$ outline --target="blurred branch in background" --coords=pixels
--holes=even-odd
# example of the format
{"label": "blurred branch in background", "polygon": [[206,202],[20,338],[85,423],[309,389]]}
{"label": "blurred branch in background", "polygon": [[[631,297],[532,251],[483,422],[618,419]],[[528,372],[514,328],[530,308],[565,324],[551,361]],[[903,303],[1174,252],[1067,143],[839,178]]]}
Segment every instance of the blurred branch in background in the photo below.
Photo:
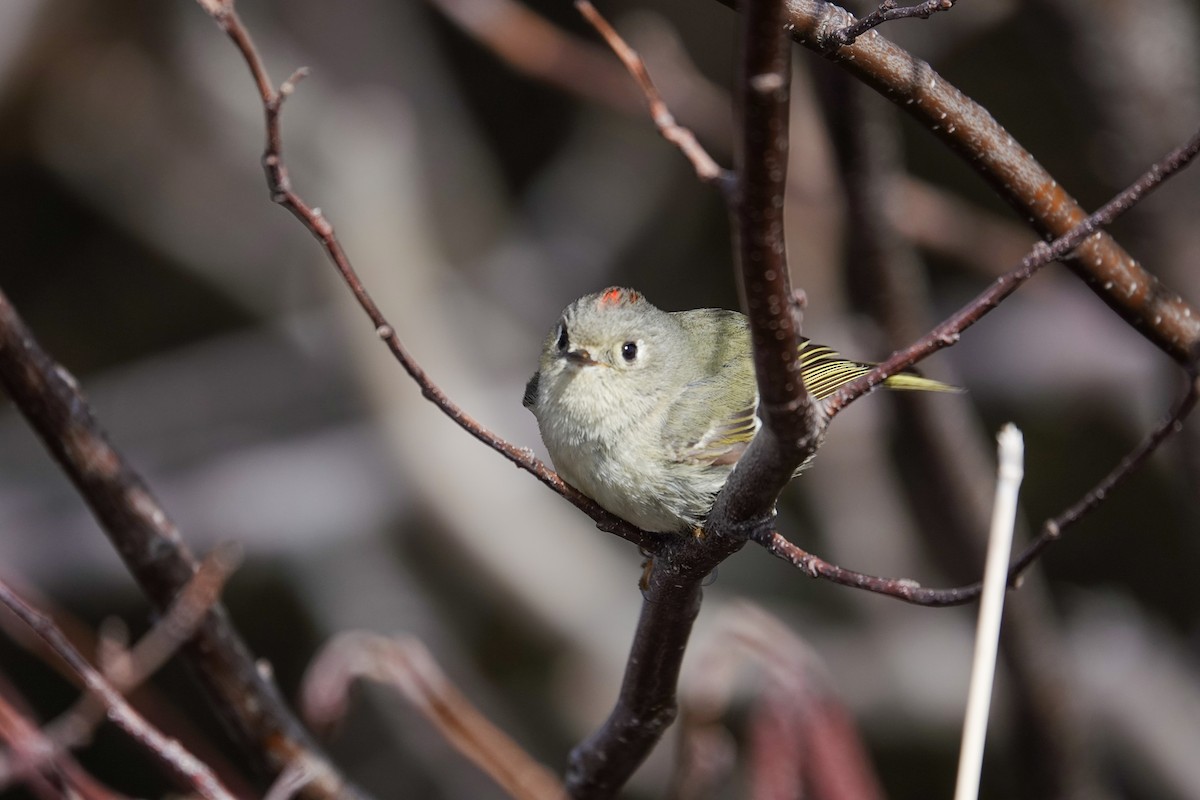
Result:
{"label": "blurred branch in background", "polygon": [[[130,650],[114,635],[102,637],[98,651],[102,675],[115,690],[126,695],[151,677],[188,641],[216,602],[227,580],[239,561],[238,548],[232,545],[220,549],[203,560],[192,578],[175,598],[160,620]],[[89,694],[44,728],[45,739],[50,748],[47,753],[77,749],[91,742],[96,730],[107,714],[104,704]],[[0,758],[0,789],[14,781],[13,765]],[[123,629],[114,633],[125,634]]]}
{"label": "blurred branch in background", "polygon": [[[43,351],[4,294],[0,293],[0,383],[74,484],[149,599],[165,612],[189,583],[199,567],[174,524],[139,475],[106,438],[72,375]],[[313,751],[314,744],[283,702],[274,684],[264,675],[233,628],[222,606],[215,602],[205,608],[203,621],[188,641],[189,660],[200,682],[210,694],[214,709],[241,741],[245,754],[265,772],[277,772],[298,754]],[[331,767],[327,767],[316,796],[354,792]],[[89,688],[101,693],[111,716],[120,696],[105,683],[103,693],[89,677]],[[175,767],[194,782],[213,783],[197,766],[181,764]],[[214,783],[206,797],[225,793]],[[162,752],[163,743],[154,741],[152,747]],[[71,663],[76,672],[84,667]],[[147,742],[157,734],[145,734]]]}
{"label": "blurred branch in background", "polygon": [[232,796],[206,765],[171,739],[162,734],[126,702],[121,693],[84,659],[51,620],[23,600],[6,584],[0,581],[0,602],[25,623],[64,660],[87,688],[105,708],[105,716],[157,759],[161,767],[186,787],[208,800],[232,800]]}
{"label": "blurred branch in background", "polygon": [[[559,500],[444,423],[363,332],[361,312],[337,300],[307,238],[265,201],[255,169],[262,121],[243,70],[191,3],[97,7],[64,0],[0,6],[0,223],[12,245],[0,282],[52,350],[85,380],[99,412],[188,530],[196,550],[232,537],[247,542],[247,563],[224,595],[255,651],[269,658],[288,695],[318,641],[342,629],[414,630],[459,686],[542,762],[555,765],[612,701],[637,607],[635,555]],[[510,442],[536,441],[518,397],[551,314],[569,299],[608,283],[632,283],[673,308],[734,304],[722,207],[654,133],[615,60],[602,69],[589,34],[562,4],[458,5],[482,31],[537,33],[528,66],[569,77],[574,49],[589,51],[598,95],[625,108],[620,116],[515,78],[420,4],[379,4],[349,17],[311,0],[243,8],[270,65],[314,67],[288,109],[288,158],[305,191],[337,217],[340,236],[412,352],[455,400]],[[998,416],[1020,420],[1030,439],[1030,518],[1046,519],[1133,445],[1170,400],[1161,357],[1063,274],[1044,273],[931,368],[956,368],[983,424],[937,413],[951,484],[921,477],[932,441],[905,416],[897,433],[882,424],[878,398],[839,416],[818,463],[783,501],[779,526],[810,550],[873,572],[933,581],[971,566],[946,545],[916,541],[933,530],[927,514],[956,509],[938,488],[971,484],[971,456]],[[1196,495],[1157,457],[1040,563],[1058,627],[1020,645],[1074,688],[1071,710],[1050,722],[1082,728],[1080,747],[1093,780],[1117,796],[1192,797],[1200,780],[1195,774],[1195,607],[1185,589],[1195,566]],[[1079,198],[1104,198],[1194,126],[1194,3],[1157,1],[1134,10],[1046,2],[956,6],[955,13],[887,25],[854,47],[900,42],[977,99]],[[967,633],[955,611],[932,614],[799,580],[794,571],[748,553],[723,565],[696,625],[696,648],[708,641],[723,595],[751,594],[807,639],[860,724],[888,797],[935,797],[957,714]],[[0,562],[90,615],[131,601],[89,523],[11,415],[0,421]],[[825,65],[799,57],[793,80],[793,159],[787,224],[795,268],[810,299],[805,331],[849,352],[883,354],[915,337],[886,338],[842,307],[842,231],[841,189],[807,85]],[[956,307],[1027,250],[1027,238],[911,124],[903,132],[905,184],[938,192],[936,226],[901,187],[898,226],[929,257],[929,305],[916,328]],[[730,153],[731,13],[712,4],[663,0],[648,14],[637,3],[602,7],[643,54],[668,106],[720,160]],[[426,722],[364,686],[331,750],[347,772],[384,795],[484,798],[498,791],[429,736]],[[1150,270],[1195,300],[1189,251],[1191,193],[1176,182],[1112,231]],[[992,787],[1026,785],[1058,749],[1022,754],[1031,722],[1010,698],[1061,699],[1049,682],[1026,689],[1012,664],[997,707]],[[629,787],[629,796],[661,796],[671,766],[657,753]],[[737,704],[731,721],[707,728],[715,751],[751,740]],[[0,650],[5,669],[43,715],[18,658]],[[1027,586],[1012,600],[1007,619],[1041,615]],[[1155,96],[1183,127],[1171,128],[1136,110]],[[710,668],[693,657],[684,663],[684,682]],[[83,767],[114,783],[82,750]],[[1055,764],[1066,786],[1076,764]],[[274,786],[283,795],[306,778]]]}
{"label": "blurred branch in background", "polygon": [[360,678],[368,678],[393,687],[411,704],[464,756],[485,772],[515,800],[555,800],[566,796],[562,785],[553,773],[535,761],[501,730],[487,720],[450,681],[424,646],[414,638],[389,639],[365,632],[347,632],[330,641],[315,658],[306,675],[302,703],[306,719],[318,729],[328,729],[342,721],[348,710],[347,696],[352,682]]}

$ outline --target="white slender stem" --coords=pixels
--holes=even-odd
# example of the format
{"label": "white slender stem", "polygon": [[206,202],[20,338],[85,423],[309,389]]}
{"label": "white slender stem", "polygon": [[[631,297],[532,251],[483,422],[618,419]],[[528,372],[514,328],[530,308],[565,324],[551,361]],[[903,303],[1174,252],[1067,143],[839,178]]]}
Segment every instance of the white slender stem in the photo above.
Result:
{"label": "white slender stem", "polygon": [[975,800],[978,794],[998,643],[1015,520],[1018,492],[1023,475],[1024,444],[1021,432],[1011,423],[1004,426],[999,435],[998,474],[974,653],[963,732],[954,800]]}

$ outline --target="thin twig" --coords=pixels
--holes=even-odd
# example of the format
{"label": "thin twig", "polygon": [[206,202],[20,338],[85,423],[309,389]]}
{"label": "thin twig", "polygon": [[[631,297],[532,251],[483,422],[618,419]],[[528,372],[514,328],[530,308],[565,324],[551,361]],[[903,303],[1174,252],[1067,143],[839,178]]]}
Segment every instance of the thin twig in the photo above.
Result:
{"label": "thin twig", "polygon": [[4,582],[0,580],[0,603],[4,604],[65,661],[82,680],[87,688],[104,703],[108,719],[122,729],[149,752],[173,775],[201,796],[215,800],[233,800],[233,796],[207,767],[176,741],[165,736],[129,705],[117,690],[75,649],[52,621],[24,601]]}
{"label": "thin twig", "polygon": [[824,579],[833,583],[887,596],[916,605],[935,607],[961,605],[972,601],[978,597],[980,586],[976,584],[948,589],[925,588],[912,579],[878,577],[846,569],[830,563],[790,542],[781,534],[772,529],[754,533],[754,539],[769,553],[799,568],[811,577]]}
{"label": "thin twig", "polygon": [[1006,586],[1006,575],[1015,527],[1019,487],[1024,473],[1024,446],[1020,431],[1009,423],[999,433],[998,474],[978,621],[956,786],[955,800],[976,800],[978,794]]}
{"label": "thin twig", "polygon": [[732,172],[720,166],[703,147],[690,129],[678,124],[655,86],[641,57],[616,31],[588,0],[576,0],[576,8],[599,33],[622,62],[635,81],[646,99],[652,119],[664,138],[678,148],[691,163],[701,182],[715,184],[726,196],[733,188],[734,184]]}
{"label": "thin twig", "polygon": [[[1018,587],[1023,574],[1046,548],[1059,539],[1066,530],[1100,505],[1172,435],[1182,430],[1183,421],[1195,407],[1200,396],[1200,380],[1192,378],[1187,391],[1169,415],[1103,478],[1076,503],[1044,524],[1040,534],[1013,562],[1008,571],[1008,584],[1012,589]],[[774,530],[755,531],[753,538],[771,554],[790,563],[813,577],[887,596],[917,605],[936,607],[964,604],[978,598],[982,583],[942,589],[927,588],[909,579],[881,578],[845,569],[827,562],[795,545]]]}
{"label": "thin twig", "polygon": [[8,772],[0,781],[0,791],[9,787],[11,781],[23,780],[28,789],[41,798],[56,800],[64,796],[63,788],[67,788],[80,800],[126,800],[123,796],[102,785],[82,768],[69,753],[60,748],[36,726],[33,722],[0,692],[0,739],[9,745],[7,755]]}
{"label": "thin twig", "polygon": [[[1184,144],[1170,152],[1152,166],[1128,187],[1099,209],[1073,226],[1070,230],[1050,243],[1038,243],[1025,257],[1020,265],[991,284],[987,289],[913,345],[892,355],[869,373],[839,389],[825,404],[826,413],[832,418],[856,398],[878,386],[888,377],[941,349],[956,343],[963,332],[996,307],[1004,299],[1051,261],[1063,258],[1091,238],[1102,235],[1100,231],[1190,163],[1200,151],[1200,130]],[[1194,346],[1200,347],[1200,338]]]}
{"label": "thin twig", "polygon": [[1200,379],[1191,376],[1187,391],[1170,414],[1132,451],[1123,458],[1110,472],[1078,501],[1058,515],[1044,523],[1037,538],[1027,546],[1017,558],[1010,572],[1009,584],[1013,586],[1018,584],[1020,576],[1048,546],[1062,537],[1066,530],[1073,526],[1101,504],[1171,436],[1182,430],[1184,420],[1194,409],[1200,396]]}
{"label": "thin twig", "polygon": [[337,237],[333,226],[318,208],[310,206],[292,189],[287,167],[282,156],[281,115],[284,103],[298,79],[307,73],[301,68],[276,91],[252,39],[229,1],[214,18],[228,34],[250,69],[264,109],[266,143],[262,163],[272,200],[292,213],[318,241],[373,326],[376,333],[405,371],[421,389],[422,395],[465,431],[521,468],[530,473],[592,518],[600,529],[630,541],[649,553],[659,551],[665,539],[663,535],[644,531],[615,516],[566,483],[527,448],[510,443],[470,416],[438,387],[405,348],[396,332],[361,281]]}
{"label": "thin twig", "polygon": [[926,0],[914,6],[897,8],[897,0],[883,0],[876,10],[868,14],[852,25],[842,28],[832,35],[831,41],[839,46],[850,45],[861,35],[885,22],[900,19],[917,17],[926,20],[935,13],[948,10],[954,6],[957,0]]}

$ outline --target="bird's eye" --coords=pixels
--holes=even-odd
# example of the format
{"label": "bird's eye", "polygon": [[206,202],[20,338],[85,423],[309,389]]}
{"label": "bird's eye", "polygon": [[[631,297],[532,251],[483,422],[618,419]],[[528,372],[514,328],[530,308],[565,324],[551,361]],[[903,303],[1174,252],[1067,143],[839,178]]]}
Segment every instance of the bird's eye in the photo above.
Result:
{"label": "bird's eye", "polygon": [[569,345],[569,338],[567,328],[564,322],[560,322],[558,326],[556,345],[559,351],[565,351]]}
{"label": "bird's eye", "polygon": [[628,341],[622,345],[621,352],[623,359],[627,362],[631,362],[635,360],[638,354],[638,346],[636,342]]}

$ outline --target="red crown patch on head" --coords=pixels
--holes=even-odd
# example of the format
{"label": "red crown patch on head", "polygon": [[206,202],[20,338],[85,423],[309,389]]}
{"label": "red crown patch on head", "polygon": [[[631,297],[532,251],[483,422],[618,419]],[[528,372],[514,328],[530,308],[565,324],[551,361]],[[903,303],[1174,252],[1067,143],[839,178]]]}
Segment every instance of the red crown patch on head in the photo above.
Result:
{"label": "red crown patch on head", "polygon": [[600,294],[597,305],[601,307],[619,305],[623,303],[633,304],[641,301],[641,295],[635,291],[617,287],[611,287]]}

